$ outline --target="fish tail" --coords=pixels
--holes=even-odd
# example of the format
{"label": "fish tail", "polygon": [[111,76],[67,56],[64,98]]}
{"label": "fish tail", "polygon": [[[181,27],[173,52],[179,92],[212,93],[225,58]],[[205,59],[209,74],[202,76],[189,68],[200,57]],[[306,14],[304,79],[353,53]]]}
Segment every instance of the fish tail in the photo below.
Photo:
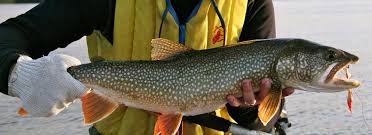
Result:
{"label": "fish tail", "polygon": [[92,90],[89,90],[85,95],[81,97],[83,114],[84,116],[84,124],[86,124],[86,125],[94,123],[101,120],[106,117],[114,111],[119,105],[117,102],[115,102],[107,97],[104,96],[100,94],[96,93]]}

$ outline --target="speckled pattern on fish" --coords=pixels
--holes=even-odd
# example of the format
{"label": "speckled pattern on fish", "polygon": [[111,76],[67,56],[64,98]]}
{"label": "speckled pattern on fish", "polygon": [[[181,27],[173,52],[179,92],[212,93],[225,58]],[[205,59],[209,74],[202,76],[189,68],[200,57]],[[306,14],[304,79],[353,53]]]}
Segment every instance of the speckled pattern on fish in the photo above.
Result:
{"label": "speckled pattern on fish", "polygon": [[[253,42],[242,43],[231,47],[226,47],[197,51],[190,51],[179,54],[165,60],[147,61],[106,61],[87,64],[69,68],[68,71],[73,77],[79,80],[88,86],[93,87],[101,93],[119,102],[129,106],[162,113],[180,113],[184,115],[195,115],[210,112],[223,106],[226,102],[225,95],[232,94],[237,96],[241,96],[241,81],[244,79],[252,79],[254,90],[257,91],[259,80],[267,77],[273,79],[272,91],[278,91],[283,87],[307,88],[315,81],[319,81],[321,75],[326,74],[326,70],[334,63],[338,63],[354,61],[357,57],[346,52],[305,40],[299,39],[272,39],[270,40],[260,40]],[[329,51],[340,55],[332,60],[327,58]]]}

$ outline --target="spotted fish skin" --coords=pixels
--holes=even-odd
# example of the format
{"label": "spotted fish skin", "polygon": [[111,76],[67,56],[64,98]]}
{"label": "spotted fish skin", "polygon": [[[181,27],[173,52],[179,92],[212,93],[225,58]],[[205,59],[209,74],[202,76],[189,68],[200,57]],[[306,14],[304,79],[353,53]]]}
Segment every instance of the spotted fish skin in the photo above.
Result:
{"label": "spotted fish skin", "polygon": [[[259,81],[263,78],[271,78],[274,82],[273,87],[279,88],[289,86],[285,83],[285,79],[290,80],[296,79],[296,76],[304,76],[306,81],[317,75],[317,70],[322,73],[331,63],[326,63],[310,74],[306,74],[310,71],[297,72],[292,74],[293,66],[296,67],[297,62],[294,62],[289,59],[298,55],[296,51],[293,51],[292,47],[297,46],[305,52],[309,49],[329,48],[301,39],[272,39],[239,45],[198,51],[189,51],[172,57],[165,60],[149,61],[107,61],[91,63],[69,68],[68,72],[76,79],[118,102],[123,103],[128,106],[161,113],[180,113],[184,115],[197,115],[213,111],[223,106],[226,102],[225,96],[229,94],[241,96],[241,83],[243,79],[251,79],[255,91],[258,91]],[[288,73],[293,76],[287,76]]]}

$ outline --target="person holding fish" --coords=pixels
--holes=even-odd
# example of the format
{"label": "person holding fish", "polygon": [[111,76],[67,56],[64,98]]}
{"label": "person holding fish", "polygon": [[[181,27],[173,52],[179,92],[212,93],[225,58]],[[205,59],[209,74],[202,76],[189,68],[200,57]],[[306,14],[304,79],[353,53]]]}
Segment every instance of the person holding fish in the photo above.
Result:
{"label": "person holding fish", "polygon": [[[19,113],[24,114],[28,113],[33,116],[44,117],[56,115],[63,110],[76,99],[81,98],[87,91],[87,87],[75,79],[65,70],[69,67],[81,64],[78,60],[72,57],[63,55],[45,56],[51,51],[59,47],[65,47],[70,43],[87,35],[89,57],[92,62],[103,60],[151,60],[151,50],[150,41],[155,38],[165,38],[179,43],[196,50],[200,50],[225,46],[239,42],[254,39],[275,38],[275,24],[272,0],[242,0],[238,1],[222,0],[144,0],[138,1],[122,0],[46,0],[29,11],[17,17],[9,19],[0,24],[0,88],[1,92],[21,99],[23,103]],[[259,130],[271,133],[275,124],[277,128],[276,133],[285,134],[279,122],[289,123],[285,117],[280,119],[280,110],[270,122],[262,124],[257,115],[258,106],[270,90],[271,82],[270,78],[263,78],[260,85],[260,92],[254,93],[252,87],[251,80],[247,79],[242,82],[242,97],[236,97],[232,95],[226,95],[227,107],[206,114],[184,117],[180,132],[186,135],[220,135],[226,132],[237,134],[244,134],[249,130]],[[90,130],[90,134],[109,134],[132,135],[153,134],[157,117],[156,113],[124,106],[119,107],[106,118],[97,122]],[[287,96],[295,91],[291,88],[285,88],[282,96]],[[281,110],[285,102],[281,102]]]}

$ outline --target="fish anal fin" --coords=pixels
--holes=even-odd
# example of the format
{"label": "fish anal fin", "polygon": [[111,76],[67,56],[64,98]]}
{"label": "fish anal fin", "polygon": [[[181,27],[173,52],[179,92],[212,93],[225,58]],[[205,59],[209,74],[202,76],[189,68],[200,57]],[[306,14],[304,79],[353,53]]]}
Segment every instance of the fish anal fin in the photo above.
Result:
{"label": "fish anal fin", "polygon": [[160,131],[161,135],[174,135],[176,134],[179,127],[182,121],[182,115],[180,114],[163,114],[158,116],[158,119],[155,126],[154,135],[158,135]]}
{"label": "fish anal fin", "polygon": [[157,38],[156,39],[152,39],[151,44],[152,48],[151,53],[151,60],[161,60],[166,59],[177,54],[188,51],[193,50],[183,45],[172,41],[167,39]]}
{"label": "fish anal fin", "polygon": [[117,102],[115,102],[107,97],[104,96],[94,92],[93,90],[89,90],[81,99],[82,103],[82,107],[84,118],[84,124],[86,124],[86,125],[94,123],[101,120],[106,117],[114,111],[119,105]]}
{"label": "fish anal fin", "polygon": [[17,114],[21,116],[25,116],[29,114],[23,107],[20,107],[18,111],[17,110]]}
{"label": "fish anal fin", "polygon": [[281,104],[282,92],[281,90],[270,90],[268,94],[263,100],[259,106],[258,111],[258,116],[261,121],[262,122],[265,127],[269,122],[275,115],[278,111],[280,107]]}

